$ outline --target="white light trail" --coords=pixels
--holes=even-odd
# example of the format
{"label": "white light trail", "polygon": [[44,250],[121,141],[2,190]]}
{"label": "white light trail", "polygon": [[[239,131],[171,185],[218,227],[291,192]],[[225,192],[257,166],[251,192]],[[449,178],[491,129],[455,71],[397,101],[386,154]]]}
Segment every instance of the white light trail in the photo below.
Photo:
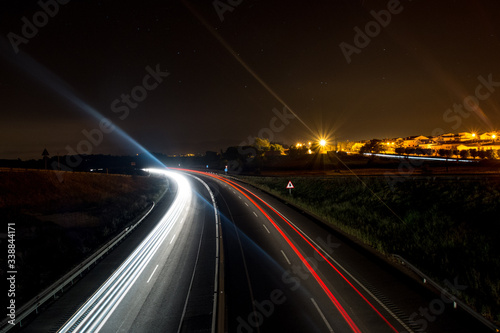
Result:
{"label": "white light trail", "polygon": [[125,261],[75,314],[60,328],[58,332],[98,332],[103,326],[137,279],[154,255],[176,223],[184,220],[192,199],[192,191],[189,182],[185,176],[175,172],[159,169],[146,169],[148,172],[166,175],[177,183],[178,190],[175,199],[167,212],[158,224],[129,257]]}

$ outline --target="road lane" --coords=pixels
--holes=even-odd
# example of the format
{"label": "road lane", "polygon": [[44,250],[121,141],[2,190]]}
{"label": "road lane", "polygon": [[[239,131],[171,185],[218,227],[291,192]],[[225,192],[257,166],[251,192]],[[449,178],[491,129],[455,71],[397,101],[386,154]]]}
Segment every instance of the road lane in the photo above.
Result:
{"label": "road lane", "polygon": [[[278,331],[301,332],[323,332],[325,327],[320,314],[311,301],[312,295],[321,295],[321,288],[314,279],[300,281],[298,277],[286,274],[289,265],[282,253],[285,245],[278,234],[271,235],[260,223],[255,223],[263,218],[262,214],[255,215],[251,207],[244,204],[234,193],[232,189],[225,188],[205,179],[212,186],[218,190],[217,198],[221,216],[224,240],[225,258],[225,280],[227,311],[226,315],[229,332],[274,332]],[[339,315],[335,313],[335,326],[339,332],[348,331],[348,326]],[[297,258],[292,256],[294,265],[298,267],[304,263]],[[269,248],[263,249],[260,243]],[[261,242],[262,237],[268,238]],[[244,232],[240,227],[244,227]]]}
{"label": "road lane", "polygon": [[[149,284],[140,281],[130,289],[123,301],[123,305],[114,312],[103,328],[103,332],[187,332],[191,331],[208,332],[212,330],[214,294],[215,256],[215,227],[216,223],[213,209],[209,201],[210,197],[200,193],[205,189],[193,178],[190,182],[195,195],[191,204],[186,207],[186,218],[182,223],[182,230],[169,238],[169,242],[164,244],[153,262],[159,265],[157,274],[153,275]],[[151,265],[150,269],[156,266]]]}
{"label": "road lane", "polygon": [[[134,252],[139,261],[135,262],[131,259],[122,271],[104,260],[77,285],[85,287],[87,296],[75,287],[50,306],[57,310],[78,308],[99,285],[106,285],[105,281],[96,284],[96,276],[109,282],[111,274],[103,275],[103,271],[130,272],[118,274],[119,286],[109,289],[115,291],[96,304],[100,310],[82,331],[123,332],[189,332],[193,331],[208,332],[217,330],[214,319],[218,313],[223,321],[226,332],[419,332],[482,332],[484,328],[462,312],[447,308],[443,312],[433,316],[428,312],[437,296],[384,264],[373,255],[358,248],[326,226],[278,200],[249,186],[204,173],[186,172],[199,178],[189,178],[190,199],[181,204],[175,222],[164,223],[162,231],[142,243],[146,245],[144,251],[126,246],[113,252],[109,258],[127,249],[128,253]],[[220,222],[224,247],[222,265],[225,283],[221,286],[226,306],[216,314],[218,257],[216,246],[218,237],[216,225]],[[46,328],[51,319],[45,315],[45,325],[29,325],[25,332],[56,331]],[[59,322],[73,312],[68,310],[52,323]],[[211,191],[214,195],[219,216],[212,205]],[[155,211],[156,222],[164,218]],[[74,322],[86,324],[85,317]],[[94,275],[93,283],[85,282]],[[187,187],[181,184],[177,192]]]}
{"label": "road lane", "polygon": [[[145,233],[143,229],[141,243],[135,242],[134,246],[128,245],[127,240],[100,263],[73,288],[66,293],[48,309],[25,328],[26,332],[56,331],[55,326],[62,332],[155,332],[159,331],[184,332],[195,330],[202,332],[211,332],[214,328],[214,298],[216,261],[216,219],[211,201],[211,197],[206,188],[197,180],[170,171],[168,175],[177,185],[175,198],[169,206],[157,205],[164,209],[163,214],[153,211],[155,221],[147,222],[152,231]],[[80,309],[62,326],[61,318],[55,320],[49,316],[55,312],[49,309]],[[109,257],[124,258],[118,262],[116,258],[110,262]],[[68,310],[66,310],[64,317],[68,318]]]}
{"label": "road lane", "polygon": [[[245,185],[243,186],[257,193],[267,203],[272,203],[271,207],[279,207],[280,215],[288,217],[286,222],[280,217],[276,217],[276,221],[280,221],[283,228],[293,234],[298,234],[289,224],[292,220],[302,235],[295,238],[299,240],[304,236],[313,243],[317,241],[316,248],[322,243],[324,257],[318,255],[316,251],[309,247],[309,257],[315,258],[319,266],[319,270],[328,276],[326,280],[331,281],[341,274],[345,275],[356,287],[372,304],[387,319],[400,331],[398,324],[404,325],[404,332],[418,331],[437,332],[490,332],[488,328],[474,319],[461,309],[454,309],[452,301],[446,300],[442,302],[442,296],[433,292],[410,279],[375,255],[364,250],[360,250],[359,246],[333,232],[322,223],[306,216],[301,212],[266,194]],[[368,326],[371,332],[375,326],[368,313],[361,312],[362,322],[369,322]],[[450,277],[451,285],[457,284],[456,277]],[[352,307],[359,313],[361,308],[356,305]]]}
{"label": "road lane", "polygon": [[[485,327],[450,305],[437,314],[425,313],[436,309],[429,309],[440,296],[419,285],[373,255],[359,248],[326,226],[311,219],[295,209],[272,197],[243,184],[233,184],[225,179],[217,179],[210,176],[219,193],[218,200],[226,202],[220,209],[228,217],[226,223],[236,230],[227,240],[232,228],[225,227],[225,247],[233,250],[229,255],[232,265],[237,267],[239,262],[243,262],[238,269],[234,267],[225,273],[233,276],[235,283],[226,278],[227,283],[233,283],[229,289],[238,288],[238,293],[228,294],[228,320],[230,331],[257,332],[272,331],[287,324],[287,331],[300,332],[303,326],[309,331],[321,331],[350,332],[359,330],[365,332],[410,332],[414,331],[441,332],[486,332]],[[293,300],[293,295],[286,294],[287,299],[301,309],[287,308],[287,315],[279,317],[277,311],[270,316],[259,320],[259,308],[253,304],[270,291],[270,285],[283,292],[294,287],[294,292],[305,289],[312,297],[306,303],[303,296]],[[241,319],[244,312],[249,313],[254,312],[254,326],[241,326]],[[306,259],[321,280],[313,278],[314,274],[303,261],[297,261],[298,254],[293,247]],[[339,307],[335,305],[327,290],[337,299]],[[285,302],[273,310],[285,309]],[[311,307],[317,312],[317,316],[311,315]],[[292,241],[286,246],[285,237]],[[285,258],[292,258],[291,266]],[[307,328],[307,321],[315,323]]]}

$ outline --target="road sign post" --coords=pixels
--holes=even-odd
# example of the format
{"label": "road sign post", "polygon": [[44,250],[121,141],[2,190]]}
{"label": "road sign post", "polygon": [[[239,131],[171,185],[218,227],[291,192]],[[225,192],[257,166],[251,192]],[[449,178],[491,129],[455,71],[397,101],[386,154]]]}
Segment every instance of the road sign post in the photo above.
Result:
{"label": "road sign post", "polygon": [[289,181],[286,187],[288,190],[289,188],[289,193],[291,197],[291,190],[292,188],[293,190],[294,186],[291,181]]}
{"label": "road sign post", "polygon": [[45,170],[47,170],[47,162],[49,158],[49,156],[48,158],[49,154],[47,150],[48,149],[44,149],[42,153],[43,158],[45,165]]}

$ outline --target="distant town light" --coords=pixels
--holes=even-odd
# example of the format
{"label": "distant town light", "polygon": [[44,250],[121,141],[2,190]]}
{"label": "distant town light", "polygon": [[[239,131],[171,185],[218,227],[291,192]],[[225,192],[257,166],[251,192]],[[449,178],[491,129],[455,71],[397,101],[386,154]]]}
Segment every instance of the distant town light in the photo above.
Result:
{"label": "distant town light", "polygon": [[326,147],[326,140],[325,139],[321,139],[319,142],[320,146],[324,147],[325,145]]}

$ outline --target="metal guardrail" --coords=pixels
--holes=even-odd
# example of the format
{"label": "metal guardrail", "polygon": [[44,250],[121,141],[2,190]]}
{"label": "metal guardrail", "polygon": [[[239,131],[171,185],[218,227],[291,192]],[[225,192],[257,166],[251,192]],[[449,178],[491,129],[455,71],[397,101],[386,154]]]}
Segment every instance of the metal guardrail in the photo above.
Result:
{"label": "metal guardrail", "polygon": [[149,214],[155,206],[154,201],[151,207],[144,216],[143,216],[135,223],[132,226],[128,227],[98,250],[95,253],[43,291],[38,295],[16,310],[15,326],[8,323],[11,318],[5,318],[0,324],[0,333],[4,333],[7,332],[15,327],[22,327],[22,320],[31,315],[33,312],[38,313],[38,309],[51,299],[56,297],[59,292],[63,293],[65,288],[69,285],[73,285],[75,279],[82,276],[85,271],[90,269],[92,265],[93,265],[104,256],[135,229]]}
{"label": "metal guardrail", "polygon": [[442,293],[446,297],[454,302],[455,309],[458,305],[460,307],[493,331],[496,332],[500,332],[500,328],[488,320],[471,308],[469,306],[435,282],[425,274],[401,256],[394,254],[391,255],[400,261],[402,265],[404,265],[414,272],[416,274],[422,278],[423,283],[427,283],[431,285]]}

